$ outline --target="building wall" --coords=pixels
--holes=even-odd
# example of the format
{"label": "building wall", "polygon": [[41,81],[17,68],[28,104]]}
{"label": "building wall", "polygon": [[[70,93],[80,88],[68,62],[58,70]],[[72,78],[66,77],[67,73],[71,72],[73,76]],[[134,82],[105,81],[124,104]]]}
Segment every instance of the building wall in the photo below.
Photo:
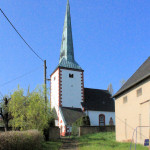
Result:
{"label": "building wall", "polygon": [[105,116],[105,125],[109,125],[110,118],[112,117],[114,123],[115,125],[115,112],[111,112],[99,111],[89,111],[87,112],[90,118],[91,124],[91,126],[99,126],[99,116],[100,114],[104,114]]}
{"label": "building wall", "polygon": [[79,136],[85,135],[88,134],[92,134],[100,132],[115,132],[115,126],[80,126],[79,129]]}
{"label": "building wall", "polygon": [[60,134],[61,136],[65,136],[66,132],[66,124],[64,119],[63,114],[61,110],[61,108],[59,108],[60,113],[59,118],[59,122]]}
{"label": "building wall", "polygon": [[[62,106],[69,107],[73,107],[80,108],[84,93],[83,88],[84,88],[83,83],[83,73],[84,72],[71,70],[61,69],[61,96]],[[73,74],[73,78],[71,78],[70,79],[69,74]]]}
{"label": "building wall", "polygon": [[59,101],[60,103],[59,92],[60,94],[59,90],[60,86],[59,88],[59,79],[60,81],[59,76],[60,76],[59,73],[60,73],[59,68],[51,75],[50,79],[51,79],[50,94],[50,101],[51,109],[55,108],[58,116],[59,104],[60,106]]}
{"label": "building wall", "polygon": [[[50,100],[51,109],[55,108],[58,116],[58,121],[56,121],[56,125],[59,126],[61,134],[63,137],[66,133],[66,129],[67,129],[64,118],[63,117],[61,113],[60,107],[62,106],[69,107],[75,107],[80,108],[81,106],[81,102],[83,101],[84,97],[84,86],[83,75],[83,71],[77,71],[70,69],[63,69],[59,68],[51,75],[51,79]],[[71,78],[70,79],[69,74],[73,74],[73,78]]]}
{"label": "building wall", "polygon": [[[119,141],[130,141],[132,138],[133,133],[134,129],[138,126],[149,126],[149,121],[150,115],[149,117],[150,106],[150,102],[147,101],[150,100],[150,78],[139,85],[133,88],[119,97],[115,100],[115,104],[116,122],[116,140]],[[137,142],[143,144],[144,140],[144,139],[149,138],[149,129],[147,128],[138,128],[137,133]],[[142,95],[137,97],[137,90],[139,89],[142,88]],[[123,99],[126,95],[127,97],[127,103],[123,102]],[[135,138],[134,136],[134,140],[135,142]]]}
{"label": "building wall", "polygon": [[50,127],[49,130],[49,140],[55,140],[60,138],[60,128],[58,127]]}

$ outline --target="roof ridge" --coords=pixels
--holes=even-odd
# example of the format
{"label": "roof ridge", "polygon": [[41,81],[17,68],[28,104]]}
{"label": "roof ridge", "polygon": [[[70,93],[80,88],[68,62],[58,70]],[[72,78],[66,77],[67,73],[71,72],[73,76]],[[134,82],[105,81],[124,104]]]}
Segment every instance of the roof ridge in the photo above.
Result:
{"label": "roof ridge", "polygon": [[80,109],[82,108],[72,107],[66,107],[62,106],[62,108],[75,109]]}
{"label": "roof ridge", "polygon": [[137,73],[148,60],[150,58],[149,56],[146,60],[145,62],[144,60],[144,64],[143,62],[139,67],[132,75],[125,83],[122,87],[123,87],[132,76]]}
{"label": "roof ridge", "polygon": [[144,61],[145,62],[140,65],[140,66],[132,75],[125,83],[122,87],[126,84],[128,80],[140,70],[147,62],[150,58],[150,56]]}
{"label": "roof ridge", "polygon": [[[147,68],[147,64],[149,67],[150,63],[150,56],[144,61],[145,62],[141,64],[139,68],[135,71],[125,83],[118,91],[117,93],[112,96],[115,97],[119,94],[120,94],[131,87],[138,83],[142,80],[146,78],[150,75],[150,72],[148,72],[149,70]],[[144,75],[144,71],[145,69],[145,73]],[[129,83],[130,82],[132,83]]]}
{"label": "roof ridge", "polygon": [[108,91],[108,90],[103,89],[99,89],[91,88],[84,87],[84,89],[90,89],[95,90]]}

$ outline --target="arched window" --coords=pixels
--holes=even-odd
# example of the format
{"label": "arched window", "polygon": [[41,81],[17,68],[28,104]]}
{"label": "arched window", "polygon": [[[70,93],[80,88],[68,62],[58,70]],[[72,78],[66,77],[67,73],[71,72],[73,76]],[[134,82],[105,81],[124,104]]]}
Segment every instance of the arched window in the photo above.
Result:
{"label": "arched window", "polygon": [[114,125],[112,117],[111,116],[109,123],[109,125],[112,125],[110,126]]}
{"label": "arched window", "polygon": [[99,126],[105,126],[105,115],[104,114],[100,114],[99,117]]}

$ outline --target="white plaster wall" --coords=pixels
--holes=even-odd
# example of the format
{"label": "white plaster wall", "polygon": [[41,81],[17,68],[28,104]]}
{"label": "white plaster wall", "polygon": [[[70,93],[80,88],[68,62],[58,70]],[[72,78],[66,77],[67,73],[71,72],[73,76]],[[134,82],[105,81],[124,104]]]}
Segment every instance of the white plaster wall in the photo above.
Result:
{"label": "white plaster wall", "polygon": [[88,111],[88,114],[90,118],[91,124],[91,126],[99,126],[99,116],[100,114],[104,114],[105,116],[105,125],[109,125],[110,118],[112,117],[112,118],[115,126],[115,112],[111,112],[97,111]]}
{"label": "white plaster wall", "polygon": [[[82,97],[81,90],[81,82],[82,72],[69,70],[61,69],[62,71],[62,80],[61,78],[62,82],[62,105],[66,107],[72,107],[72,106],[74,107],[81,108],[81,101]],[[73,74],[74,76],[74,78],[69,78],[69,74]]]}
{"label": "white plaster wall", "polygon": [[72,126],[69,126],[68,124],[67,128],[69,129],[66,131],[71,133],[72,131]]}
{"label": "white plaster wall", "polygon": [[58,109],[60,110],[59,117],[59,127],[60,129],[62,125],[62,132],[66,131],[65,130],[65,124],[66,126],[65,121],[63,115],[61,111],[61,108]]}
{"label": "white plaster wall", "polygon": [[55,120],[55,126],[60,126],[58,124],[58,120]]}
{"label": "white plaster wall", "polygon": [[[59,85],[58,87],[59,83],[59,68],[51,77],[51,100],[50,104],[51,102],[51,107],[52,109],[55,108],[58,115],[58,108],[59,94]],[[55,81],[54,79],[55,76]]]}

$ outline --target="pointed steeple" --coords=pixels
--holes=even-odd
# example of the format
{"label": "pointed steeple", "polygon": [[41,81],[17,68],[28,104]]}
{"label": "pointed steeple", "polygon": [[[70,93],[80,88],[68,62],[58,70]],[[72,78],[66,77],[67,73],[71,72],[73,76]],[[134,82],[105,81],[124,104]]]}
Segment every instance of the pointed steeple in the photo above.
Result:
{"label": "pointed steeple", "polygon": [[74,55],[73,41],[72,36],[71,18],[70,13],[70,7],[69,0],[67,0],[67,4],[65,18],[63,32],[62,38],[61,49],[60,53],[59,66],[70,68],[79,69],[81,69],[81,67],[75,62]]}

